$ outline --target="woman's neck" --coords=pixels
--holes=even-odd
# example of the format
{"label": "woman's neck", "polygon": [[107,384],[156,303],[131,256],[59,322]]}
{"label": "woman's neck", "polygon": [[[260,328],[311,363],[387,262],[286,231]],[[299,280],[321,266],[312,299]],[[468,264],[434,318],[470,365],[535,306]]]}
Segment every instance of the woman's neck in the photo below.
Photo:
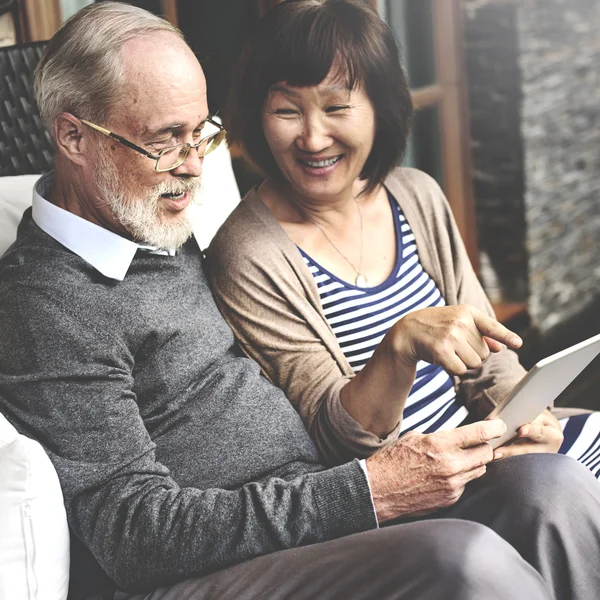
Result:
{"label": "woman's neck", "polygon": [[368,203],[370,199],[375,197],[377,191],[367,194],[361,194],[365,184],[363,181],[357,180],[352,188],[336,196],[314,199],[297,194],[290,186],[267,179],[259,188],[258,192],[260,197],[280,223],[287,224],[317,223],[321,226],[332,227],[344,222],[347,218],[355,213],[357,202]]}

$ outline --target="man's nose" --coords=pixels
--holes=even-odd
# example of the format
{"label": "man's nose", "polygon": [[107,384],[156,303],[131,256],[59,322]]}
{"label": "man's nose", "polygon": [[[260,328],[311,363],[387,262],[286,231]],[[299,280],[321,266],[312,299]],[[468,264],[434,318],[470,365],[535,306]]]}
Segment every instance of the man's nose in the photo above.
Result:
{"label": "man's nose", "polygon": [[192,148],[182,164],[172,170],[173,175],[177,176],[200,177],[203,168],[204,156],[199,156],[199,155],[196,149]]}

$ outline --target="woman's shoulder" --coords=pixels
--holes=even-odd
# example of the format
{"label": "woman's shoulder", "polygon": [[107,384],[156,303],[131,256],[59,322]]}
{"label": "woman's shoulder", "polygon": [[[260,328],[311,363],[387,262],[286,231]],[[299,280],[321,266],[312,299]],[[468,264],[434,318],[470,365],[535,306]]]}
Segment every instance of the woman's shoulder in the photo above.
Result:
{"label": "woman's shoulder", "polygon": [[446,203],[446,199],[437,181],[432,177],[426,173],[418,169],[409,167],[396,167],[388,176],[385,181],[385,185],[401,204],[402,197],[408,197],[426,206],[439,206]]}
{"label": "woman's shoulder", "polygon": [[291,242],[278,222],[257,194],[256,189],[252,189],[246,195],[221,226],[215,235],[206,252],[209,267],[218,266],[220,271],[231,273],[240,269],[245,269],[259,264],[277,262],[283,254],[290,251]]}

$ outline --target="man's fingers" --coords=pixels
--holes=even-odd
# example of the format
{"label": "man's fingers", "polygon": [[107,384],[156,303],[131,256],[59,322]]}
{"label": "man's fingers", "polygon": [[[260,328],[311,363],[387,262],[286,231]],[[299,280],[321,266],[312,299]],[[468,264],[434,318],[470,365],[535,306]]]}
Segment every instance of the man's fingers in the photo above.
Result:
{"label": "man's fingers", "polygon": [[506,425],[501,419],[493,419],[491,420],[481,421],[471,424],[463,426],[449,432],[453,441],[461,448],[467,448],[488,442],[503,435],[506,431]]}
{"label": "man's fingers", "polygon": [[496,320],[486,315],[473,307],[469,307],[475,324],[477,328],[482,335],[502,343],[514,349],[521,347],[522,343],[522,339],[516,334],[504,326]]}
{"label": "man's fingers", "polygon": [[466,474],[466,478],[465,485],[471,481],[472,481],[479,478],[485,474],[487,470],[486,465],[479,467],[470,471]]}
{"label": "man's fingers", "polygon": [[463,464],[463,472],[466,472],[483,467],[493,460],[493,449],[487,444],[479,444],[479,445],[461,449]]}
{"label": "man's fingers", "polygon": [[498,448],[494,453],[494,460],[502,459],[519,455],[539,453],[546,453],[553,452],[544,445],[531,442],[533,443],[516,443]]}

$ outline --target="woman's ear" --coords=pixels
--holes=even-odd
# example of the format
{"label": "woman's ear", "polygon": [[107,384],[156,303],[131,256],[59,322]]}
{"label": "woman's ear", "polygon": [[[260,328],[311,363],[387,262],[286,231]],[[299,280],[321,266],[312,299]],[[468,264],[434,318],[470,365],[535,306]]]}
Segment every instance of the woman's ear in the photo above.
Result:
{"label": "woman's ear", "polygon": [[54,137],[58,150],[67,158],[75,164],[82,165],[88,160],[89,144],[90,135],[84,130],[85,126],[81,121],[68,112],[63,112],[57,116],[54,122]]}

